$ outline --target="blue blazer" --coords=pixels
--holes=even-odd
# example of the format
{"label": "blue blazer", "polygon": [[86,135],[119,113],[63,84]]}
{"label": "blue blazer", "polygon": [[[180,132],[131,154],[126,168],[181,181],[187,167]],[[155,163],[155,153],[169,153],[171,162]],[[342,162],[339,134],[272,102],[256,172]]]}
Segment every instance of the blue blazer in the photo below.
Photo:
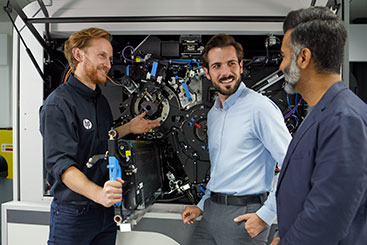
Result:
{"label": "blue blazer", "polygon": [[294,136],[289,146],[279,177],[276,196],[280,244],[303,245],[333,245],[337,244],[354,245],[367,245],[367,108],[366,104],[351,91],[345,87],[343,82],[338,82],[331,86],[311,112]]}

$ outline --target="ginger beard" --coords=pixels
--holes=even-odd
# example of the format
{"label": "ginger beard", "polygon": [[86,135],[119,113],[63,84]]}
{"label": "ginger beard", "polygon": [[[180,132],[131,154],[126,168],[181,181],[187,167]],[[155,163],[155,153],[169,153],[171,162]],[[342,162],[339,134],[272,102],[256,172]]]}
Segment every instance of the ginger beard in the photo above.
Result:
{"label": "ginger beard", "polygon": [[108,69],[102,64],[96,66],[92,64],[88,58],[86,56],[86,61],[84,65],[84,68],[86,75],[90,80],[91,81],[96,84],[102,84],[106,82],[106,77],[108,73]]}

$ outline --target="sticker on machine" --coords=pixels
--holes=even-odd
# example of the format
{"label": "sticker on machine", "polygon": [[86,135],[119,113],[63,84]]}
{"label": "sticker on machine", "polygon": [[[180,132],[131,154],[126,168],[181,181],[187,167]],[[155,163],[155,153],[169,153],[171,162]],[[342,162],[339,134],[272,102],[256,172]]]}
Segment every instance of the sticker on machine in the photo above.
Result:
{"label": "sticker on machine", "polygon": [[1,144],[1,152],[12,152],[13,150],[13,145],[11,144]]}
{"label": "sticker on machine", "polygon": [[88,119],[84,119],[83,122],[83,126],[86,127],[84,128],[88,130],[92,128],[92,122]]}

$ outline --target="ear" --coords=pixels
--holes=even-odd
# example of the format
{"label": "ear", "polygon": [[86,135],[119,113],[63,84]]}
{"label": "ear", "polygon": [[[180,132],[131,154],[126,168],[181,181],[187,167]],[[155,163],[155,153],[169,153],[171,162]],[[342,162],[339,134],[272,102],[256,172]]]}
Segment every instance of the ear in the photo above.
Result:
{"label": "ear", "polygon": [[211,79],[209,72],[209,69],[205,67],[204,68],[204,69],[206,76],[208,80],[212,80]]}
{"label": "ear", "polygon": [[82,50],[78,48],[73,48],[72,51],[73,56],[78,62],[82,62],[84,58],[84,54],[83,50]]}
{"label": "ear", "polygon": [[244,73],[243,72],[243,61],[242,59],[239,65],[240,65],[240,74]]}
{"label": "ear", "polygon": [[312,55],[311,51],[307,48],[302,48],[304,49],[301,49],[300,53],[297,59],[297,64],[299,68],[304,69],[305,69],[310,65],[311,61]]}

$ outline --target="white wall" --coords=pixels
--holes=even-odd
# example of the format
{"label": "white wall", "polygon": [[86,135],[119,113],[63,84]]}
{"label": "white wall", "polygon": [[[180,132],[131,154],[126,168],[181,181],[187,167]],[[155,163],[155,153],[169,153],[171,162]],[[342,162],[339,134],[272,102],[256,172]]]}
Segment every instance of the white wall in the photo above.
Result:
{"label": "white wall", "polygon": [[0,22],[0,128],[7,128],[12,127],[12,88],[11,77],[12,61],[11,57],[12,51],[12,44],[11,40],[12,34],[11,22]]}
{"label": "white wall", "polygon": [[349,30],[349,61],[352,62],[367,62],[367,24],[351,24]]}

